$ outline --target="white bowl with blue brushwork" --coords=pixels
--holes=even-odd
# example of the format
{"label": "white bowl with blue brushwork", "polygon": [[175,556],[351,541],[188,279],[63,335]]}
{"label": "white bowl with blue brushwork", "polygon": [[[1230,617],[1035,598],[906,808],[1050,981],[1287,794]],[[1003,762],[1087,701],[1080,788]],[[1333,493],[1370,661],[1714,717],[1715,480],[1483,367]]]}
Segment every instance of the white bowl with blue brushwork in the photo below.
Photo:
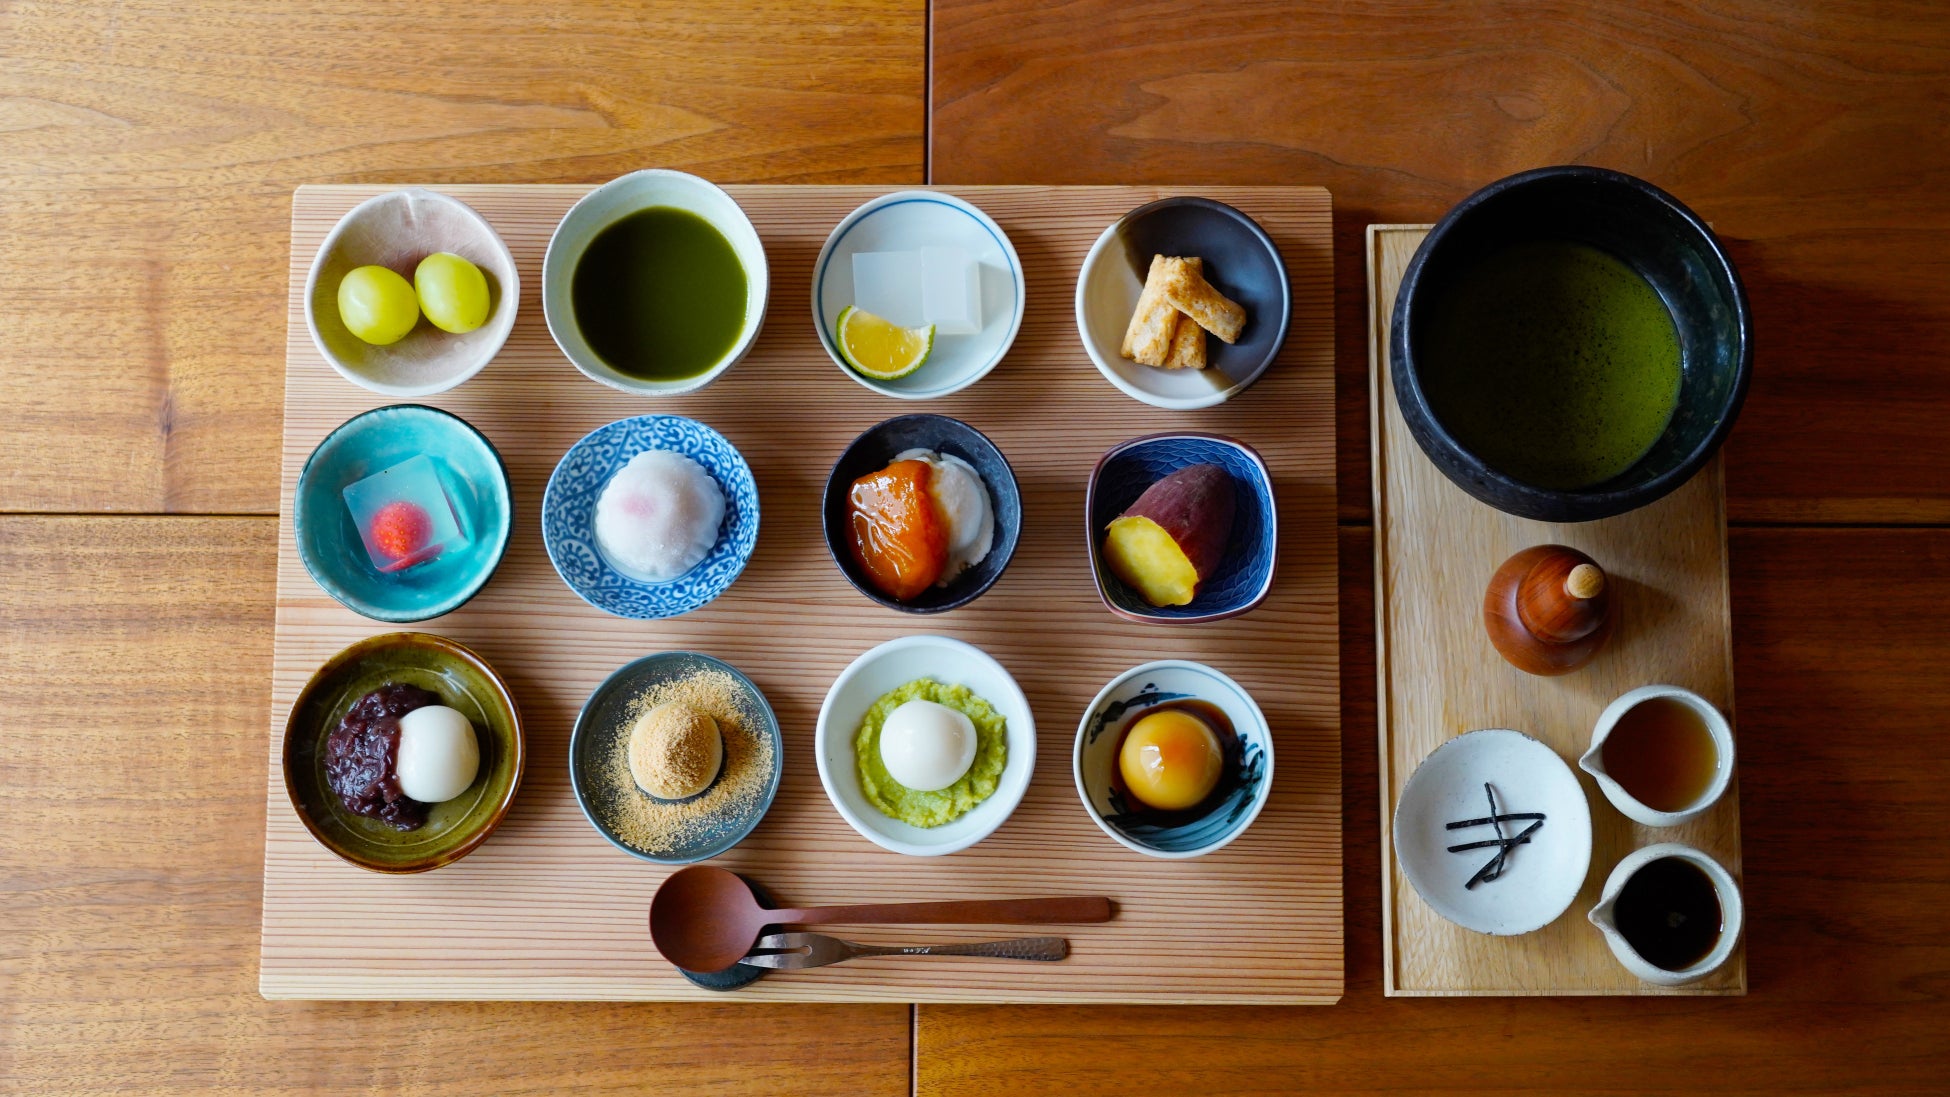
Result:
{"label": "white bowl with blue brushwork", "polygon": [[[759,526],[758,493],[752,471],[736,447],[719,432],[696,420],[674,415],[643,415],[613,422],[590,432],[569,449],[551,474],[544,496],[542,520],[545,549],[557,573],[574,592],[596,608],[624,618],[659,619],[691,612],[713,601],[738,577],[754,552]],[[726,506],[716,542],[703,560],[682,576],[663,582],[647,582],[619,572],[598,549],[594,523],[596,503],[606,485],[634,456],[654,449],[685,455],[705,469],[724,493]]]}
{"label": "white bowl with blue brushwork", "polygon": [[[1094,697],[1079,726],[1073,754],[1073,775],[1080,798],[1094,822],[1118,843],[1141,854],[1166,859],[1187,859],[1211,853],[1239,838],[1259,815],[1271,792],[1274,756],[1270,730],[1261,710],[1244,688],[1228,676],[1204,664],[1183,660],[1163,660],[1139,665],[1117,676]],[[1238,751],[1228,753],[1228,767],[1213,795],[1189,812],[1159,813],[1131,800],[1115,783],[1119,751],[1127,729],[1152,709],[1190,699],[1217,707],[1231,724],[1238,739]]]}

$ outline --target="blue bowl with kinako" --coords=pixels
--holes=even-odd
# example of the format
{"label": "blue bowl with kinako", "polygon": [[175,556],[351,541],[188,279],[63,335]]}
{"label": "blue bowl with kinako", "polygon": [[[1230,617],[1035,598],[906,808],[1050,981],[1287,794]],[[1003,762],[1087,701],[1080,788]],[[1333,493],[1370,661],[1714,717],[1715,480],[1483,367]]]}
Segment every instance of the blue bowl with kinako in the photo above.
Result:
{"label": "blue bowl with kinako", "polygon": [[[392,623],[421,621],[448,613],[466,603],[487,583],[503,557],[512,527],[512,504],[507,472],[498,451],[479,430],[459,417],[435,408],[411,404],[383,407],[357,415],[331,432],[315,449],[299,475],[292,502],[294,538],[302,563],[321,589],[343,605],[371,619]],[[373,562],[343,495],[346,487],[419,456],[429,458],[465,543],[441,551],[437,557],[400,570],[383,573]]]}
{"label": "blue bowl with kinako", "polygon": [[[1114,614],[1139,623],[1193,624],[1220,620],[1251,611],[1270,594],[1277,561],[1277,515],[1270,474],[1259,454],[1244,442],[1217,434],[1178,432],[1143,436],[1115,446],[1097,462],[1086,496],[1086,530],[1093,576],[1101,600]],[[1134,519],[1113,533],[1112,525],[1127,517]]]}
{"label": "blue bowl with kinako", "polygon": [[[833,464],[823,493],[822,522],[827,547],[840,571],[859,592],[878,604],[904,613],[929,614],[944,612],[969,604],[995,584],[1013,556],[1021,531],[1022,509],[1018,485],[1008,461],[990,439],[966,423],[947,416],[923,413],[899,416],[872,426],[855,439]],[[922,448],[966,462],[983,480],[993,517],[993,536],[989,553],[944,585],[934,586],[906,601],[893,598],[878,588],[851,551],[850,488],[857,479],[887,467],[900,453]]]}
{"label": "blue bowl with kinako", "polygon": [[1665,496],[1698,473],[1726,437],[1743,402],[1752,367],[1752,323],[1744,289],[1732,262],[1706,224],[1675,198],[1644,180],[1596,167],[1539,168],[1500,180],[1467,197],[1434,227],[1411,260],[1399,288],[1390,331],[1390,375],[1397,404],[1412,435],[1434,464],[1466,493],[1509,514],[1545,521],[1586,521],[1623,513]]}

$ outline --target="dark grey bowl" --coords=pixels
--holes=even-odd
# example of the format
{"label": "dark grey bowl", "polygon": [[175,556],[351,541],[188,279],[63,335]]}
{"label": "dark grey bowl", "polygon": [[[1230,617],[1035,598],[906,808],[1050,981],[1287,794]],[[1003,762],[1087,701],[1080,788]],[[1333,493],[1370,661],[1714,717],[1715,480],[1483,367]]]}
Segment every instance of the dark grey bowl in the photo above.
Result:
{"label": "dark grey bowl", "polygon": [[[1008,565],[1018,542],[1022,520],[1020,494],[1012,469],[999,450],[986,436],[960,420],[937,414],[909,414],[883,421],[859,435],[834,463],[824,490],[822,520],[827,549],[847,580],[866,597],[886,607],[907,613],[932,614],[962,607],[990,588]],[[989,492],[995,523],[994,539],[989,555],[944,587],[936,587],[909,602],[896,601],[879,592],[855,562],[849,547],[848,489],[855,479],[887,466],[899,452],[921,447],[962,458],[979,473]]]}
{"label": "dark grey bowl", "polygon": [[[1624,513],[1663,497],[1696,474],[1725,439],[1743,402],[1752,367],[1752,322],[1745,292],[1735,267],[1705,223],[1671,195],[1634,176],[1599,168],[1567,166],[1535,169],[1494,182],[1463,200],[1434,227],[1410,262],[1399,289],[1390,332],[1391,375],[1397,402],[1413,437],[1438,468],[1464,491],[1497,509],[1526,518],[1560,522],[1586,521]],[[1674,317],[1681,345],[1682,369],[1678,407],[1665,432],[1638,462],[1614,478],[1582,490],[1551,490],[1523,482],[1491,466],[1461,444],[1436,417],[1420,383],[1418,344],[1444,291],[1478,259],[1518,243],[1537,240],[1567,240],[1593,245],[1626,263],[1650,283]]]}

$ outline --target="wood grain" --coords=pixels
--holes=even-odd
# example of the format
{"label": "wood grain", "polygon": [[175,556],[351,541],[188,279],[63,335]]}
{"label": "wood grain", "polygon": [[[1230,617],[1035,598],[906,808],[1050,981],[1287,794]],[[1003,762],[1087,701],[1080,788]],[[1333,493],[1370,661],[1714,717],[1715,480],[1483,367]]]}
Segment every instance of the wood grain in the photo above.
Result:
{"label": "wood grain", "polygon": [[595,182],[650,165],[685,168],[721,181],[921,181],[924,122],[923,0],[716,0],[708,5],[669,0],[343,0],[31,0],[0,8],[0,295],[8,317],[0,344],[0,395],[10,416],[0,440],[0,510],[275,513],[284,289],[290,190],[305,182]]}
{"label": "wood grain", "polygon": [[1301,5],[1274,0],[1128,1],[939,0],[933,5],[931,178],[938,183],[1320,183],[1336,195],[1341,516],[1368,517],[1364,302],[1359,252],[1365,223],[1430,222],[1474,188],[1515,170],[1569,161],[1633,171],[1680,196],[1725,237],[1752,295],[1758,346],[1752,391],[1727,448],[1728,507],[1736,522],[1950,522],[1950,476],[1943,475],[1942,427],[1950,411],[1950,270],[1940,260],[1950,248],[1950,144],[1940,139],[1950,82],[1950,23],[1933,0],[1861,4],[1736,0],[1708,5],[1612,0],[1576,4],[1369,2]]}
{"label": "wood grain", "polygon": [[1950,738],[1942,733],[1941,669],[1950,659],[1950,624],[1938,609],[1950,595],[1950,531],[1734,529],[1730,537],[1735,673],[1739,681],[1751,994],[1740,998],[1388,998],[1382,993],[1374,697],[1371,533],[1344,526],[1341,541],[1348,987],[1342,1003],[1330,1010],[922,1006],[919,1017],[917,1093],[929,1097],[1006,1093],[1020,1097],[1225,1097],[1283,1091],[1316,1094],[1590,1094],[1711,1092],[1730,1095],[1939,1093],[1950,1041],[1950,942],[1942,928],[1941,899],[1950,889],[1950,815],[1941,792],[1950,779]]}
{"label": "wood grain", "polygon": [[272,1003],[258,996],[255,977],[262,847],[264,715],[269,703],[277,526],[273,518],[0,517],[0,835],[0,1092],[27,1094],[342,1094],[388,1092],[562,1093],[571,1078],[576,1092],[906,1094],[909,1075],[909,1011],[901,1006],[561,1005],[545,1009],[502,1003]]}
{"label": "wood grain", "polygon": [[[1541,931],[1499,938],[1464,929],[1436,914],[1408,882],[1392,853],[1391,822],[1403,788],[1418,764],[1447,739],[1478,727],[1511,727],[1533,735],[1571,762],[1585,752],[1598,716],[1613,699],[1638,686],[1657,683],[1688,687],[1734,717],[1724,508],[1719,460],[1664,499],[1622,516],[1577,524],[1551,524],[1506,515],[1474,500],[1444,477],[1410,435],[1390,383],[1387,330],[1401,277],[1428,227],[1376,225],[1369,228],[1373,445],[1379,735],[1383,792],[1379,826],[1383,879],[1384,984],[1389,994],[1734,994],[1745,992],[1745,956],[1739,948],[1725,966],[1697,983],[1675,989],[1642,983],[1619,965],[1599,933],[1585,921],[1614,865],[1629,851],[1661,841],[1682,842],[1703,850],[1740,877],[1738,779],[1709,811],[1679,827],[1655,828],[1636,824],[1615,810],[1589,777],[1578,774],[1591,808],[1593,852],[1587,877],[1567,912]],[[1613,604],[1623,624],[1594,663],[1562,678],[1539,678],[1508,665],[1489,642],[1482,623],[1483,589],[1498,566],[1521,549],[1552,543],[1570,545],[1599,561],[1611,578]]]}
{"label": "wood grain", "polygon": [[[1020,545],[1003,580],[969,608],[923,621],[881,609],[854,592],[828,558],[818,527],[819,494],[830,462],[861,429],[914,406],[868,395],[823,354],[811,323],[809,278],[818,247],[845,213],[886,187],[733,187],[767,246],[773,278],[767,324],[750,357],[700,393],[653,403],[585,380],[554,348],[538,305],[541,254],[555,222],[585,187],[444,187],[477,208],[505,237],[524,276],[522,309],[506,349],[482,375],[431,402],[468,418],[499,446],[510,468],[518,524],[502,568],[472,604],[426,626],[473,647],[510,679],[530,734],[522,794],[494,838],[463,862],[417,878],[383,879],[338,863],[298,825],[275,775],[269,789],[262,988],[275,997],[714,998],[682,981],[649,947],[643,913],[665,871],[609,848],[580,815],[567,784],[566,737],[581,702],[609,671],[648,651],[686,647],[726,657],[765,690],[785,730],[784,784],[765,822],[719,864],[754,874],[789,905],[1105,893],[1121,907],[1115,922],[1066,929],[1075,951],[1058,970],[896,959],[765,978],[739,997],[813,1000],[1334,1001],[1342,980],[1336,569],[1327,194],[1314,188],[1220,189],[1212,193],[1257,217],[1283,250],[1292,282],[1293,318],[1283,355],[1254,387],[1220,407],[1185,415],[1153,410],[1117,392],[1091,366],[1076,337],[1071,288],[1088,245],[1119,215],[1164,193],[1154,188],[957,188],[1008,232],[1026,270],[1028,311],[1008,359],[978,385],[925,408],[964,418],[993,438],[1015,467],[1026,515]],[[877,849],[846,826],[821,791],[810,750],[818,704],[845,663],[880,640],[915,631],[951,634],[992,652],[1020,682],[1038,719],[1037,771],[1025,800],[998,833],[972,849],[944,858],[907,858]],[[546,476],[573,440],[606,421],[653,410],[690,415],[716,427],[741,449],[759,480],[764,532],[749,567],[721,599],[697,613],[661,622],[621,621],[589,608],[562,583],[545,559],[536,518]],[[1135,626],[1113,618],[1094,595],[1080,517],[1087,477],[1099,454],[1129,437],[1176,427],[1236,435],[1258,447],[1273,473],[1282,527],[1278,580],[1266,603],[1251,614],[1206,627]],[[1118,671],[1165,655],[1207,660],[1238,679],[1266,710],[1279,746],[1270,802],[1249,833],[1216,855],[1164,863],[1124,850],[1098,831],[1078,803],[1068,765],[1076,727],[1091,696]],[[380,187],[303,187],[294,202],[284,455],[285,498],[311,448],[349,415],[384,402],[336,377],[315,353],[297,309],[312,252],[341,213]],[[306,676],[348,641],[384,630],[327,599],[299,565],[286,521],[281,532],[271,743]],[[956,931],[912,929],[903,936],[938,941]]]}

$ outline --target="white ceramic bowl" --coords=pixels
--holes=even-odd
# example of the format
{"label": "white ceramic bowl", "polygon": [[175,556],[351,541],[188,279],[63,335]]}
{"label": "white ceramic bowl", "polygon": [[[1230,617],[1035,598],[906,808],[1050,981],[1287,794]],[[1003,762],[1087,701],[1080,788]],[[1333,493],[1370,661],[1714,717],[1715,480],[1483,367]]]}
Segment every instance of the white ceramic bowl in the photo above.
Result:
{"label": "white ceramic bowl", "polygon": [[[586,377],[640,396],[674,396],[707,386],[747,354],[763,326],[769,293],[769,268],[761,239],[744,211],[723,189],[695,175],[667,169],[644,169],[621,176],[589,192],[572,207],[555,229],[545,252],[542,277],[542,301],[548,329],[561,351]],[[745,323],[735,344],[716,364],[697,376],[677,381],[646,380],[622,374],[603,361],[586,342],[576,322],[571,296],[575,267],[597,233],[625,216],[651,207],[672,207],[698,215],[722,233],[731,245],[748,278]]]}
{"label": "white ceramic bowl", "polygon": [[[1022,800],[1036,765],[1036,732],[1028,701],[1014,679],[996,660],[972,645],[944,636],[918,635],[892,639],[860,655],[836,679],[823,702],[816,723],[815,756],[822,785],[836,810],[858,833],[888,851],[919,856],[943,855],[970,847],[998,829]],[[886,816],[866,800],[858,781],[853,739],[868,709],[882,695],[920,677],[965,686],[989,703],[1006,719],[1007,760],[996,792],[961,817],[938,828],[919,828]]]}
{"label": "white ceramic bowl", "polygon": [[[1192,410],[1224,403],[1254,383],[1278,359],[1291,319],[1291,293],[1285,263],[1273,238],[1246,214],[1224,203],[1195,196],[1173,196],[1139,206],[1108,226],[1086,254],[1078,275],[1075,297],[1076,324],[1084,349],[1101,374],[1118,390],[1144,403],[1167,410]],[[1151,254],[1201,256],[1212,283],[1247,309],[1248,322],[1237,344],[1206,339],[1209,368],[1170,370],[1144,365],[1123,357],[1120,348],[1143,286]]]}
{"label": "white ceramic bowl", "polygon": [[[1578,767],[1591,774],[1608,801],[1625,816],[1645,826],[1670,827],[1689,821],[1714,806],[1729,785],[1734,764],[1735,748],[1731,726],[1716,706],[1694,692],[1671,685],[1648,685],[1625,693],[1605,708],[1597,721],[1586,753],[1579,760]],[[1663,811],[1645,804],[1625,789],[1604,769],[1603,746],[1619,720],[1630,710],[1654,698],[1665,698],[1686,706],[1698,715],[1714,742],[1718,762],[1716,772],[1704,793],[1691,804],[1678,811]]]}
{"label": "white ceramic bowl", "polygon": [[[832,230],[816,261],[812,286],[813,318],[822,343],[830,358],[850,379],[875,392],[898,399],[921,400],[944,396],[969,387],[993,370],[1013,345],[1024,315],[1026,292],[1021,262],[1009,238],[990,217],[974,205],[943,191],[913,190],[878,196],[854,210]],[[855,253],[914,250],[925,246],[958,246],[970,254],[980,266],[983,328],[973,335],[938,335],[928,361],[911,375],[890,382],[863,377],[844,363],[834,338],[838,315],[848,306],[856,304],[851,260]],[[886,317],[905,326],[920,326],[924,320],[919,315]]]}
{"label": "white ceramic bowl", "polygon": [[[1587,875],[1593,847],[1589,803],[1574,772],[1552,748],[1533,737],[1506,728],[1471,731],[1444,742],[1420,763],[1404,786],[1392,822],[1396,860],[1416,892],[1438,914],[1466,928],[1493,935],[1518,935],[1542,928],[1558,918],[1574,901]],[[1466,883],[1496,854],[1493,848],[1449,853],[1448,846],[1496,839],[1495,827],[1485,825],[1451,831],[1446,824],[1489,816],[1485,782],[1497,790],[1499,813],[1544,812],[1544,824],[1527,844],[1515,847],[1502,877],[1467,888]],[[1511,837],[1530,823],[1520,820],[1506,825],[1505,837]]]}
{"label": "white ceramic bowl", "polygon": [[[323,242],[309,270],[304,296],[305,321],[313,343],[333,369],[350,382],[390,397],[418,398],[449,390],[479,373],[503,347],[514,325],[520,294],[520,276],[505,242],[479,213],[457,199],[422,188],[405,188],[368,198],[343,216]],[[491,309],[487,322],[471,333],[455,334],[442,331],[423,318],[401,341],[385,346],[369,345],[347,331],[338,312],[337,295],[342,277],[356,267],[380,264],[411,280],[420,259],[439,250],[459,254],[481,268],[489,282]]]}
{"label": "white ceramic bowl", "polygon": [[[1236,681],[1209,666],[1185,660],[1164,660],[1138,665],[1112,679],[1089,704],[1080,723],[1073,750],[1073,778],[1080,798],[1093,821],[1117,842],[1138,853],[1165,859],[1184,859],[1207,855],[1231,843],[1248,829],[1269,799],[1273,778],[1273,742],[1266,719],[1254,700]],[[1161,827],[1123,818],[1110,785],[1121,743],[1119,731],[1146,708],[1187,698],[1208,702],[1222,710],[1241,742],[1241,779],[1231,794],[1196,819]]]}
{"label": "white ceramic bowl", "polygon": [[[1744,907],[1738,883],[1720,863],[1699,849],[1676,843],[1662,843],[1637,849],[1620,861],[1606,881],[1599,903],[1588,913],[1588,918],[1604,935],[1617,960],[1642,981],[1658,985],[1675,986],[1695,982],[1722,966],[1734,951],[1744,925]],[[1649,861],[1670,857],[1690,862],[1705,873],[1717,892],[1722,914],[1722,930],[1716,946],[1698,963],[1677,971],[1659,967],[1642,958],[1617,929],[1613,921],[1613,906],[1628,880]]]}

